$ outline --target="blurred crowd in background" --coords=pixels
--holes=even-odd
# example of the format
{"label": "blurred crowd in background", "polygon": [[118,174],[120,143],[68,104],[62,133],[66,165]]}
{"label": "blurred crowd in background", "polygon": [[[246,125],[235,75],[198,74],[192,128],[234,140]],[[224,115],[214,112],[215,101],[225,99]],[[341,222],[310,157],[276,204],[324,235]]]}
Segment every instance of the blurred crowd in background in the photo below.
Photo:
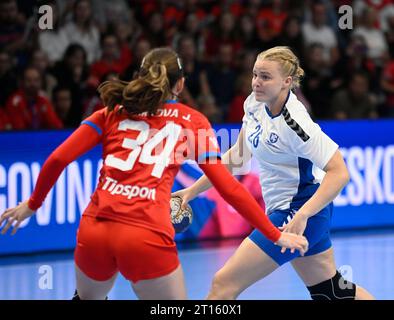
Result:
{"label": "blurred crowd in background", "polygon": [[[182,58],[186,79],[186,87],[179,100],[201,111],[214,123],[234,123],[242,121],[244,100],[251,92],[252,70],[257,54],[264,50],[277,45],[288,45],[297,55],[305,72],[300,88],[294,93],[306,104],[313,119],[374,119],[394,116],[394,0],[329,0],[311,1],[289,0],[104,0],[0,0],[0,130],[23,130],[76,127],[83,119],[102,107],[96,88],[104,80],[117,79],[129,81],[137,74],[143,56],[152,48],[166,46],[174,48]],[[53,8],[53,29],[40,29],[38,21],[42,16],[38,10],[44,4]],[[352,29],[340,29],[338,22],[342,15],[337,10],[344,5],[352,6]]]}

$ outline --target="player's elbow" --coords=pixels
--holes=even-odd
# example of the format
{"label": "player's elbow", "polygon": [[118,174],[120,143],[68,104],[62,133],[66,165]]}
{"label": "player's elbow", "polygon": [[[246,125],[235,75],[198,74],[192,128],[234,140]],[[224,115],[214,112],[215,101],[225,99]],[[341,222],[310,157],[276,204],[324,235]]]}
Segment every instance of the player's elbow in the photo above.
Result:
{"label": "player's elbow", "polygon": [[345,180],[345,184],[349,183],[350,179],[350,175],[348,170],[349,169],[345,168],[344,178]]}
{"label": "player's elbow", "polygon": [[333,182],[336,185],[341,188],[345,187],[350,180],[350,176],[347,167],[343,164],[344,165],[339,165],[331,167],[327,172],[331,178]]}
{"label": "player's elbow", "polygon": [[54,152],[47,161],[48,161],[48,164],[52,167],[64,167],[68,165],[70,161],[65,157],[61,156],[61,155]]}
{"label": "player's elbow", "polygon": [[344,166],[339,170],[341,171],[337,173],[338,180],[341,184],[342,187],[346,186],[349,183],[350,179],[350,175],[348,170],[346,166]]}
{"label": "player's elbow", "polygon": [[341,186],[342,187],[344,187],[350,180],[350,175],[345,162],[342,156],[339,151],[337,151],[328,163],[325,169],[327,173],[331,173],[333,178],[334,176],[335,178],[335,182]]}

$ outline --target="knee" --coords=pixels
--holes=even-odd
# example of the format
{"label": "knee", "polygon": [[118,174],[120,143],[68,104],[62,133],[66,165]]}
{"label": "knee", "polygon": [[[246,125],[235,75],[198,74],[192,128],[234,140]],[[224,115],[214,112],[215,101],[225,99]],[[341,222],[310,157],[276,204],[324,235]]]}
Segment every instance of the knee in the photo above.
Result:
{"label": "knee", "polygon": [[215,275],[212,281],[211,289],[207,298],[211,300],[234,300],[238,296],[238,292],[237,287],[233,281],[228,277],[226,275],[221,269]]}
{"label": "knee", "polygon": [[351,282],[344,279],[341,274],[337,271],[334,277],[313,286],[307,287],[310,293],[312,300],[354,300],[356,293],[356,285]]}

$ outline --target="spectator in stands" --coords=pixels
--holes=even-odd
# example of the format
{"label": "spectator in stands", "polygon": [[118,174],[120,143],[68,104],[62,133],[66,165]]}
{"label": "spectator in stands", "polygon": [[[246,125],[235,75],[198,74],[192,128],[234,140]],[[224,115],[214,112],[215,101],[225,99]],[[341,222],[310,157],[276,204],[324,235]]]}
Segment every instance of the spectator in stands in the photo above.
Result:
{"label": "spectator in stands", "polygon": [[252,16],[248,14],[245,14],[240,17],[239,28],[239,35],[240,45],[242,48],[242,50],[256,50],[260,47],[260,43],[255,26],[254,20]]}
{"label": "spectator in stands", "polygon": [[63,127],[61,120],[57,116],[51,103],[43,93],[42,90],[42,81],[40,73],[38,70],[32,67],[27,67],[23,73],[23,76],[21,88],[14,93],[8,100],[6,104],[6,111],[12,124],[12,129],[59,129]]}
{"label": "spectator in stands", "polygon": [[131,81],[136,73],[139,69],[143,58],[150,50],[151,49],[151,45],[149,41],[147,39],[141,38],[136,43],[132,51],[133,51],[133,58],[132,62],[126,69],[122,75],[120,76],[121,80],[130,81]]}
{"label": "spectator in stands", "polygon": [[319,43],[315,43],[308,46],[306,50],[305,78],[303,88],[306,97],[313,109],[311,110],[313,115],[318,118],[326,118],[330,116],[330,111],[329,111],[331,96],[331,89],[329,85],[331,81],[331,70],[328,65],[329,62],[324,59],[324,47]]}
{"label": "spectator in stands", "polygon": [[218,108],[215,102],[215,98],[211,95],[210,94],[206,95],[200,95],[197,99],[198,110],[205,115],[208,119],[214,123],[218,123],[223,121],[221,120],[223,119],[221,110]]}
{"label": "spectator in stands", "polygon": [[228,45],[232,47],[231,48],[232,54],[236,54],[240,48],[241,43],[238,38],[236,28],[235,22],[235,18],[232,13],[228,11],[224,11],[219,17],[217,22],[216,22],[206,38],[205,49],[206,57],[207,61],[212,62],[216,56],[221,50],[220,48],[224,45]]}
{"label": "spectator in stands", "polygon": [[221,44],[219,48],[218,55],[216,61],[207,67],[207,74],[209,86],[211,94],[215,97],[216,103],[220,110],[223,116],[222,121],[226,118],[229,106],[234,96],[234,92],[236,80],[236,71],[233,65],[234,57],[232,46],[229,42],[228,44]]}
{"label": "spectator in stands", "polygon": [[47,54],[43,50],[37,49],[32,52],[30,59],[30,66],[36,68],[40,73],[42,81],[42,88],[45,92],[46,95],[51,101],[52,97],[52,93],[57,83],[56,79],[53,75],[48,72],[49,68],[49,62]]}
{"label": "spectator in stands", "polygon": [[116,22],[121,21],[125,22],[129,20],[131,15],[130,10],[127,3],[127,0],[113,0],[109,1],[97,0],[91,0],[92,14],[94,19],[97,23],[101,33],[105,33],[107,30],[107,26]]}
{"label": "spectator in stands", "polygon": [[64,53],[69,42],[65,32],[60,32],[62,23],[58,6],[56,0],[46,1],[46,4],[52,7],[52,14],[53,29],[39,30],[38,37],[38,44],[41,50],[47,54],[49,61],[50,65],[52,66],[58,61],[62,59]]}
{"label": "spectator in stands", "polygon": [[155,12],[149,17],[147,26],[144,33],[143,32],[143,37],[147,39],[153,48],[156,47],[160,47],[165,46],[167,45],[165,35],[164,28],[164,24],[163,17],[160,12]]}
{"label": "spectator in stands", "polygon": [[386,41],[389,51],[389,55],[390,57],[394,57],[394,15],[393,15],[388,18],[388,26],[386,31],[385,32]]}
{"label": "spectator in stands", "polygon": [[203,57],[205,50],[205,43],[204,38],[201,31],[205,29],[204,26],[206,26],[210,19],[202,15],[198,16],[198,13],[188,13],[185,18],[183,28],[184,33],[192,37],[195,43],[196,48],[197,52],[197,57],[199,58]]}
{"label": "spectator in stands", "polygon": [[196,98],[201,95],[209,95],[209,86],[206,71],[204,65],[198,61],[196,56],[197,54],[195,44],[192,37],[185,35],[180,38],[178,42],[178,49],[177,51],[182,61],[185,78],[185,86],[183,91],[181,95],[183,101],[190,106],[197,107]]}
{"label": "spectator in stands", "polygon": [[344,83],[348,83],[355,72],[361,71],[369,74],[370,86],[370,90],[376,94],[378,94],[380,90],[378,74],[376,66],[370,58],[368,58],[368,48],[363,36],[354,34],[349,38],[349,42],[339,60],[331,69],[334,77],[340,81],[339,85],[343,88],[347,85]]}
{"label": "spectator in stands", "polygon": [[244,115],[244,102],[249,95],[251,90],[251,79],[252,75],[250,73],[245,73],[240,75],[237,79],[236,84],[236,94],[234,98],[233,98],[231,102],[227,119],[227,122],[234,123],[241,123]]}
{"label": "spectator in stands", "polygon": [[261,9],[257,16],[257,25],[265,25],[259,21],[265,21],[272,37],[277,37],[282,32],[283,28],[283,24],[287,17],[287,13],[284,9],[284,5],[283,0],[269,0],[269,6]]}
{"label": "spectator in stands", "polygon": [[376,27],[383,31],[387,31],[390,17],[394,16],[394,4],[392,0],[354,0],[352,5],[353,9],[353,13],[357,20],[362,19],[363,12],[367,8],[371,8],[375,10],[377,14],[378,18],[375,22]]}
{"label": "spectator in stands", "polygon": [[253,68],[258,51],[254,50],[243,50],[238,57],[238,61],[237,65],[239,74],[249,73],[250,75],[250,70],[254,69]]}
{"label": "spectator in stands", "polygon": [[383,116],[385,116],[394,117],[394,58],[392,58],[385,66],[383,71],[382,76],[380,83],[382,88],[383,88],[385,95],[385,106],[382,111],[383,111]]}
{"label": "spectator in stands", "polygon": [[0,131],[7,130],[12,130],[12,125],[6,112],[5,108],[5,104],[7,99],[11,94],[11,93],[15,91],[17,87],[17,80],[16,73],[13,67],[13,64],[10,57],[9,53],[5,51],[0,49],[0,89],[1,87],[0,94]]}
{"label": "spectator in stands", "polygon": [[0,49],[0,89],[1,87],[0,94],[0,106],[4,106],[8,98],[17,88],[17,78],[16,71],[14,67],[14,63],[13,58],[7,51]]}
{"label": "spectator in stands", "polygon": [[[96,88],[91,88],[90,93],[86,100],[84,101],[83,108],[83,113],[82,118],[85,119],[96,111],[97,111],[103,108],[104,106],[101,99],[100,98],[99,93]],[[119,78],[119,74],[112,72],[108,72],[107,74],[103,75],[99,82],[102,83],[106,81],[111,81],[120,79]]]}
{"label": "spectator in stands", "polygon": [[17,2],[16,0],[2,0],[0,3],[0,48],[12,54],[18,53],[19,51],[24,49],[26,45],[25,40],[24,34],[26,29],[25,20],[19,12]]}
{"label": "spectator in stands", "polygon": [[365,40],[368,48],[368,56],[376,65],[381,67],[387,57],[388,50],[386,40],[384,34],[381,30],[376,27],[377,17],[377,12],[373,8],[369,7],[364,10],[359,26],[354,29],[353,34],[362,36]]}
{"label": "spectator in stands", "polygon": [[378,117],[376,101],[373,97],[369,90],[369,83],[368,74],[361,72],[355,72],[352,76],[347,88],[339,91],[333,96],[331,108],[334,118],[339,120],[356,119],[361,119],[366,118],[375,119]]}
{"label": "spectator in stands", "polygon": [[113,31],[119,43],[120,51],[120,58],[125,69],[130,65],[132,61],[133,55],[131,48],[136,41],[141,32],[140,27],[134,22],[127,22],[119,21],[113,24]]}
{"label": "spectator in stands", "polygon": [[117,38],[114,34],[109,33],[103,35],[101,40],[101,44],[102,52],[101,59],[95,62],[91,67],[90,71],[90,75],[96,83],[96,88],[99,84],[101,78],[109,72],[113,72],[119,74],[123,73],[127,66],[125,66],[121,58],[120,44]]}
{"label": "spectator in stands", "polygon": [[61,30],[61,32],[64,32],[68,40],[68,45],[76,43],[81,45],[85,50],[87,54],[87,62],[90,64],[99,58],[100,54],[100,34],[98,28],[94,25],[93,20],[92,13],[91,4],[89,0],[76,0],[74,4],[73,11],[72,21],[66,24]]}
{"label": "spectator in stands", "polygon": [[78,126],[82,119],[82,105],[85,98],[87,83],[89,72],[86,58],[86,53],[83,47],[77,44],[72,44],[66,50],[63,60],[57,63],[53,69],[52,72],[56,78],[59,85],[67,87],[72,91],[72,107],[70,113],[70,121],[73,121],[73,126]]}
{"label": "spectator in stands", "polygon": [[298,56],[303,65],[304,61],[304,40],[301,29],[301,21],[299,17],[293,16],[288,16],[286,20],[284,21],[283,30],[279,37],[278,41],[281,45],[290,47],[294,53]]}
{"label": "spectator in stands", "polygon": [[[363,71],[369,74],[370,91],[378,98],[378,110],[385,116],[391,114],[391,68],[387,62],[394,51],[394,4],[389,0],[366,0],[344,1],[319,0],[307,1],[294,0],[202,1],[115,0],[111,1],[93,0],[53,0],[41,1],[0,0],[0,106],[4,107],[9,96],[17,89],[16,71],[31,65],[39,69],[42,77],[42,87],[50,98],[56,83],[52,81],[54,75],[60,87],[67,87],[71,93],[71,108],[66,122],[68,126],[77,126],[85,115],[95,108],[95,90],[98,80],[108,73],[117,73],[122,80],[130,81],[140,66],[142,58],[152,47],[168,45],[178,48],[185,67],[186,76],[186,87],[179,99],[201,111],[198,101],[203,101],[204,105],[215,105],[221,112],[211,112],[214,108],[205,108],[214,115],[208,116],[211,120],[221,114],[220,122],[239,117],[228,114],[230,104],[233,100],[237,76],[249,71],[253,68],[256,52],[278,45],[290,46],[306,67],[306,77],[302,91],[294,92],[306,107],[310,104],[315,108],[311,113],[318,118],[334,117],[330,110],[333,94],[346,88],[354,72]],[[355,31],[337,30],[337,7],[343,4],[353,5]],[[38,28],[36,12],[37,3],[49,5],[53,8],[53,30],[42,30]],[[212,95],[213,99],[201,99],[203,95]],[[63,55],[68,57],[62,62]]]}
{"label": "spectator in stands", "polygon": [[323,57],[325,62],[330,66],[335,64],[339,57],[339,53],[336,36],[333,30],[326,23],[326,16],[327,14],[325,5],[321,1],[317,1],[312,4],[312,18],[311,22],[305,22],[302,26],[302,32],[305,43],[305,47],[309,46],[313,43],[317,43],[321,45],[323,49]]}
{"label": "spectator in stands", "polygon": [[57,115],[61,120],[63,123],[64,127],[69,128],[73,127],[74,123],[70,120],[70,111],[73,103],[72,102],[72,94],[69,88],[62,86],[59,86],[55,87],[52,94],[53,98],[53,103],[55,111]]}
{"label": "spectator in stands", "polygon": [[257,28],[258,36],[260,45],[259,46],[259,50],[268,50],[268,49],[276,46],[279,45],[278,39],[271,30],[269,24],[270,23],[266,20],[261,19],[258,21]]}

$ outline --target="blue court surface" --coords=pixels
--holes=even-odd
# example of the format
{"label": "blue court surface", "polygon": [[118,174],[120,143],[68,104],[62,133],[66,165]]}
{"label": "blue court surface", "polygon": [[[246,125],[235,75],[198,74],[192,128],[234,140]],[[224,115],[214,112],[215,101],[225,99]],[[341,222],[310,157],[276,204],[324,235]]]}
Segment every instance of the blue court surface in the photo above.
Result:
{"label": "blue court surface", "polygon": [[[352,277],[353,281],[367,289],[378,299],[394,299],[394,230],[364,231],[348,233],[336,233],[332,236],[337,266],[346,270],[347,278]],[[66,253],[46,254],[30,256],[0,257],[0,300],[15,299],[38,299],[42,300],[53,299],[70,299],[74,291],[75,285],[73,257],[71,252]],[[240,240],[233,240],[226,243],[207,244],[203,243],[197,246],[180,248],[180,258],[184,269],[189,299],[204,299],[209,289],[211,280],[215,272],[219,269],[235,250]],[[258,282],[241,294],[240,299],[260,300],[273,299],[300,300],[309,299],[308,292],[289,263],[266,278]],[[115,285],[109,295],[109,299],[136,299],[129,284],[123,277],[119,276]]]}

